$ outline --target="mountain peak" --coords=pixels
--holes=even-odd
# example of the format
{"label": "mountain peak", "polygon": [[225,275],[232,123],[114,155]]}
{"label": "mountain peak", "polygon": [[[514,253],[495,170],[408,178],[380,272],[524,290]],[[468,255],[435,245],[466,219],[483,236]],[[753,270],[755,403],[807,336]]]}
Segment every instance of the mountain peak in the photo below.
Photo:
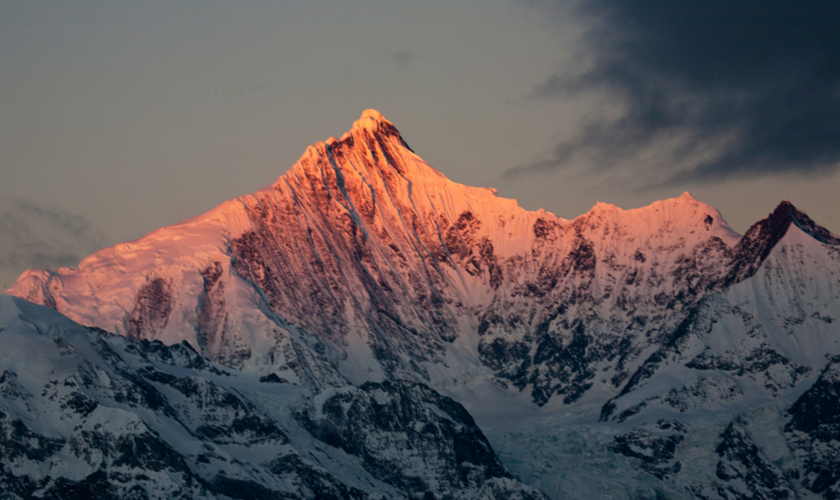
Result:
{"label": "mountain peak", "polygon": [[798,209],[788,200],[784,199],[768,217],[757,222],[750,227],[736,247],[736,256],[731,274],[727,284],[738,282],[754,274],[776,245],[788,232],[792,224],[804,233],[821,243],[829,245],[840,245],[840,238],[816,223],[804,212]]}
{"label": "mountain peak", "polygon": [[804,232],[823,244],[834,245],[840,245],[840,237],[832,233],[827,229],[819,225],[810,218],[807,214],[796,207],[788,200],[784,199],[773,212],[770,217],[783,219],[787,219]]}
{"label": "mountain peak", "polygon": [[336,142],[351,144],[354,142],[353,136],[360,136],[369,135],[387,138],[392,137],[398,140],[399,144],[412,152],[414,152],[403,139],[397,128],[378,111],[374,109],[365,109],[360,118],[354,122],[352,128],[341,136],[337,141],[333,137],[327,141],[327,145]]}
{"label": "mountain peak", "polygon": [[777,212],[784,213],[788,213],[793,214],[799,210],[787,199],[783,199],[779,204],[774,211],[774,213]]}
{"label": "mountain peak", "polygon": [[393,124],[388,120],[378,111],[374,109],[365,109],[360,118],[354,122],[352,127],[348,134],[357,131],[368,131],[375,134],[376,133],[384,131],[393,131],[399,134]]}
{"label": "mountain peak", "polygon": [[360,119],[354,122],[354,128],[361,127],[366,127],[372,124],[378,125],[380,123],[385,122],[390,123],[380,112],[374,109],[367,109],[362,112]]}

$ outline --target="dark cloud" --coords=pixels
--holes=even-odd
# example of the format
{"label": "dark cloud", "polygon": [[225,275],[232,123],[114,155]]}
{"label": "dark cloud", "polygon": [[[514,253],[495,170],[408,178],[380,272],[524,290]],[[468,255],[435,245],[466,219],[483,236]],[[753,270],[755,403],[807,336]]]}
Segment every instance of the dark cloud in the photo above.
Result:
{"label": "dark cloud", "polygon": [[104,236],[92,226],[86,218],[49,207],[20,200],[8,206],[0,215],[0,273],[3,289],[11,285],[19,274],[26,269],[51,268],[77,265],[82,258],[103,246]]}
{"label": "dark cloud", "polygon": [[690,180],[711,181],[729,177],[765,174],[816,174],[833,172],[840,163],[840,2],[681,0],[596,0],[581,4],[576,13],[592,27],[578,46],[585,69],[574,73],[557,73],[535,88],[534,96],[545,98],[575,98],[589,92],[602,92],[616,100],[620,111],[618,118],[598,119],[584,125],[578,137],[560,143],[551,159],[511,168],[505,176],[551,171],[566,165],[572,154],[590,153],[601,166],[610,165],[669,139],[671,147],[662,160],[646,167],[668,183]]}

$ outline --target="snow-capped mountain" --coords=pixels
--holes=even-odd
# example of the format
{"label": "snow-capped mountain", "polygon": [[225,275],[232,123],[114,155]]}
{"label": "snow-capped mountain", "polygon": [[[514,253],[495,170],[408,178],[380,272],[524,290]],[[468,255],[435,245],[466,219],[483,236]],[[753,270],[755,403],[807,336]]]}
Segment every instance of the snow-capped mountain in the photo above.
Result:
{"label": "snow-capped mountain", "polygon": [[[124,498],[348,499],[543,499],[542,493],[521,484],[498,460],[489,444],[462,405],[423,386],[406,382],[369,383],[357,388],[313,392],[273,376],[261,377],[224,368],[203,359],[186,343],[167,346],[158,341],[132,340],[81,326],[47,308],[5,295],[0,297],[0,367],[0,498]],[[354,417],[358,412],[377,415],[375,419]]]}
{"label": "snow-capped mountain", "polygon": [[[341,435],[343,452],[368,448],[348,411],[350,393],[359,414],[371,415],[375,393],[398,382],[414,388],[396,390],[404,400],[435,398],[436,390],[463,403],[515,474],[554,497],[595,493],[568,485],[603,468],[600,456],[627,465],[628,475],[612,474],[612,485],[630,497],[659,492],[673,497],[734,498],[763,489],[765,497],[832,495],[838,480],[817,450],[832,446],[795,421],[800,398],[829,378],[829,357],[840,353],[840,239],[786,201],[741,237],[729,228],[718,211],[686,194],[631,211],[601,203],[573,221],[543,211],[529,212],[491,190],[451,182],[412,152],[395,127],[377,112],[368,109],[344,136],[311,146],[301,159],[269,188],[224,203],[201,216],[93,254],[77,267],[26,272],[7,293],[53,308],[76,322],[134,339],[159,340],[170,346],[185,342],[207,359],[247,376],[275,377],[323,395],[319,401],[342,412],[323,416],[317,408],[300,411],[305,430],[327,441]],[[572,457],[565,443],[583,436],[590,461]],[[525,457],[517,447],[542,435],[556,438],[531,447],[541,452]],[[761,429],[755,428],[748,415],[764,415]],[[557,474],[537,474],[544,465]]]}

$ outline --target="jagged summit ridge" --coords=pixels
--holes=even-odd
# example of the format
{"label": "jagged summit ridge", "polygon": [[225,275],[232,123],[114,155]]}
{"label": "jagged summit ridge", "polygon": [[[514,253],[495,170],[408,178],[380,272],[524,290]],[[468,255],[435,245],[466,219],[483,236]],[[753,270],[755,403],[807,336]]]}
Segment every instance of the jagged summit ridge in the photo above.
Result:
{"label": "jagged summit ridge", "polygon": [[347,185],[342,183],[348,176],[359,178],[373,192],[384,186],[388,187],[390,196],[403,196],[409,189],[408,185],[441,189],[449,189],[457,185],[460,189],[475,190],[479,189],[456,184],[446,178],[444,174],[430,166],[413,152],[394,125],[375,110],[366,110],[360,119],[355,122],[352,128],[338,139],[332,137],[323,142],[314,143],[287,173],[280,177],[273,187],[282,190],[284,185],[300,186],[299,180],[306,181],[324,182],[330,189],[326,192],[319,190],[309,191],[333,196],[346,194],[340,191]]}
{"label": "jagged summit ridge", "polygon": [[781,238],[792,224],[821,243],[831,245],[840,245],[840,237],[834,234],[824,227],[819,225],[815,222],[803,211],[799,209],[788,200],[784,199],[768,217],[758,222],[751,227],[748,233],[757,229],[767,228],[771,228],[776,238]]}
{"label": "jagged summit ridge", "polygon": [[792,223],[804,232],[822,243],[830,245],[840,245],[840,237],[834,234],[827,229],[817,224],[804,212],[795,207],[792,203],[785,199],[775,211],[785,210],[790,218]]}
{"label": "jagged summit ridge", "polygon": [[[351,130],[342,135],[339,141],[343,141],[353,135],[364,131],[375,136],[386,137],[396,137],[401,145],[413,152],[392,122],[388,120],[378,111],[374,109],[365,109],[360,118],[354,122]],[[326,141],[331,143],[331,140]]]}
{"label": "jagged summit ridge", "polygon": [[[742,237],[731,230],[718,211],[686,194],[627,211],[607,202],[570,221],[541,210],[529,212],[491,190],[455,184],[411,151],[394,126],[378,113],[367,110],[346,134],[315,144],[274,184],[177,225],[93,254],[75,268],[27,271],[8,293],[50,306],[78,322],[129,337],[125,339],[73,325],[70,337],[55,315],[18,299],[0,300],[0,321],[6,362],[0,369],[0,422],[6,429],[0,448],[11,450],[0,471],[21,498],[77,487],[97,489],[110,462],[120,473],[109,477],[111,490],[137,492],[140,483],[151,498],[246,495],[312,498],[378,498],[395,488],[411,489],[409,497],[542,498],[510,476],[515,472],[556,498],[636,497],[747,498],[838,497],[837,400],[840,325],[840,248],[836,237],[786,200]],[[165,460],[142,469],[130,465],[152,448]],[[83,464],[89,479],[63,477],[68,463]],[[510,472],[493,456],[502,443]],[[62,431],[40,435],[42,422]],[[41,460],[21,460],[20,450]]]}
{"label": "jagged summit ridge", "polygon": [[[354,122],[351,130],[367,130],[373,133],[379,132],[382,127],[390,128],[395,126],[378,111],[374,109],[365,109],[360,118]],[[348,131],[343,137],[347,135]]]}
{"label": "jagged summit ridge", "polygon": [[[342,138],[316,143],[269,188],[227,202],[206,214],[131,242],[97,252],[75,268],[27,272],[8,292],[54,308],[78,322],[131,337],[161,340],[170,345],[186,340],[205,356],[234,368],[275,374],[292,382],[316,386],[397,378],[427,382],[436,387],[489,383],[528,394],[540,406],[554,399],[570,405],[595,388],[614,395],[627,388],[645,350],[675,333],[704,297],[753,277],[787,231],[782,220],[788,210],[759,223],[742,238],[729,228],[718,211],[687,194],[628,211],[603,202],[571,221],[544,211],[529,212],[492,190],[453,183],[409,149],[395,127],[379,113],[369,109]],[[805,228],[810,220],[804,214],[795,216]]]}
{"label": "jagged summit ridge", "polygon": [[753,275],[777,245],[789,232],[791,226],[796,227],[811,238],[820,243],[835,246],[840,244],[840,239],[825,228],[817,224],[806,214],[794,206],[789,200],[785,199],[766,218],[759,221],[750,227],[735,247],[729,275],[725,281],[726,286],[743,280]]}

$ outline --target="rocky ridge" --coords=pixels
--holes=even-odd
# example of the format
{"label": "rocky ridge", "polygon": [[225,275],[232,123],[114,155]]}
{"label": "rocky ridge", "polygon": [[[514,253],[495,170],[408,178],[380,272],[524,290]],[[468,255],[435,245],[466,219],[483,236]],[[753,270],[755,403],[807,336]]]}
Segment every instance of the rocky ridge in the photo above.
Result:
{"label": "rocky ridge", "polygon": [[[134,340],[83,327],[48,309],[10,296],[0,296],[0,335],[5,349],[0,358],[0,498],[128,498],[343,499],[543,499],[543,494],[520,483],[498,460],[486,439],[461,405],[426,388],[399,381],[347,390],[324,401],[325,394],[314,395],[304,387],[259,378],[216,365],[199,356],[187,343],[165,346],[158,341]],[[346,402],[354,418],[345,432],[330,432],[331,426],[313,415],[334,416]],[[402,444],[424,459],[420,464],[403,456]]]}
{"label": "rocky ridge", "polygon": [[[789,466],[789,456],[815,455],[811,434],[794,427],[789,413],[772,416],[763,428],[750,430],[745,415],[773,413],[767,408],[789,408],[818,381],[828,356],[840,354],[840,239],[785,200],[741,237],[729,228],[718,211],[687,194],[630,211],[602,203],[572,221],[542,211],[528,212],[490,190],[454,184],[424,162],[409,148],[395,127],[378,113],[368,110],[346,135],[311,146],[301,159],[269,188],[232,200],[201,216],[91,255],[76,268],[28,272],[7,292],[53,308],[83,324],[138,339],[189,344],[200,355],[229,368],[326,394],[350,390],[357,404],[371,412],[368,391],[396,381],[439,391],[464,403],[494,443],[506,443],[504,415],[524,416],[535,434],[559,423],[602,430],[595,456],[618,456],[653,479],[653,489],[676,497],[739,498],[763,488],[767,498],[806,490],[830,499],[837,480],[822,472],[820,459]],[[313,435],[354,435],[353,421],[314,418],[306,420]],[[685,430],[676,435],[657,427],[661,421]],[[551,480],[539,485],[548,493],[564,490]],[[698,484],[692,477],[707,477],[713,489]],[[428,484],[420,489],[434,495],[441,492]],[[502,457],[515,456],[514,449],[502,447]],[[424,388],[409,393],[423,401]],[[511,466],[523,478],[531,472]],[[445,484],[468,484],[449,477]],[[632,491],[649,491],[635,482]],[[315,408],[299,415],[319,415]]]}

